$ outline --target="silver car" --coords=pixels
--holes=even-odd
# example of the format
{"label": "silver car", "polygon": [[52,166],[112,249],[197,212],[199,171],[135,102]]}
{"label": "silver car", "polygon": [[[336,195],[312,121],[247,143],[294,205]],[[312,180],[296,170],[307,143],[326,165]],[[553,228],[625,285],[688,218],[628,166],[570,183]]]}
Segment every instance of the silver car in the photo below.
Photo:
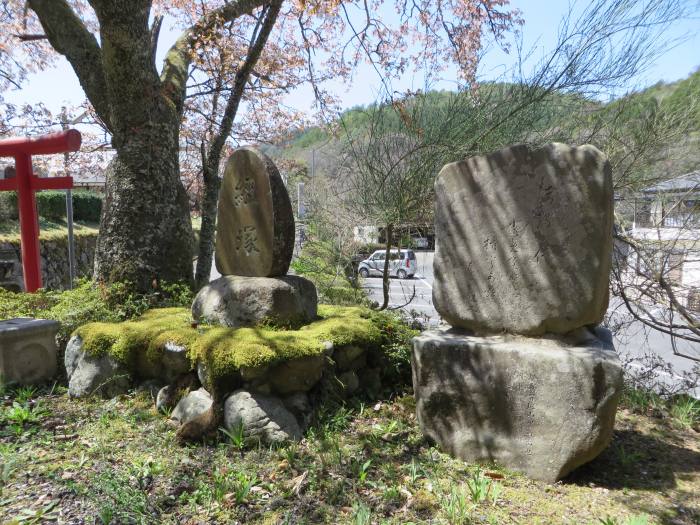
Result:
{"label": "silver car", "polygon": [[[390,251],[389,272],[390,276],[394,276],[400,279],[411,278],[415,275],[417,266],[415,253],[411,250],[406,249],[398,250],[394,249]],[[386,250],[377,250],[370,257],[360,262],[358,266],[358,272],[361,277],[365,278],[373,275],[382,276],[384,271]]]}

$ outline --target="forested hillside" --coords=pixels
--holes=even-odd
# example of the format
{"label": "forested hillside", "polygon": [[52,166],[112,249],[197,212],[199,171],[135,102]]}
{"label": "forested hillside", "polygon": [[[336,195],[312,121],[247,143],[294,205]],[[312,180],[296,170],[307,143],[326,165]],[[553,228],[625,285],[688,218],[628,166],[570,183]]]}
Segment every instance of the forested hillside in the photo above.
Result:
{"label": "forested hillside", "polygon": [[[503,146],[498,140],[534,141],[555,140],[577,143],[592,142],[612,156],[621,158],[617,177],[636,187],[648,181],[680,175],[700,168],[700,69],[687,78],[673,83],[660,83],[605,104],[569,94],[548,93],[543,99],[501,125],[498,133],[477,150]],[[295,135],[282,140],[267,150],[277,159],[290,162],[298,168],[324,175],[338,162],[343,142],[348,135],[361,133],[370,126],[375,105],[350,109],[345,112],[332,128],[312,128],[298,131]],[[505,112],[525,98],[536,96],[524,86],[504,84],[485,84],[480,87],[479,97],[491,99],[495,109],[490,113],[481,109],[483,127],[500,112]],[[440,119],[455,106],[456,94],[444,91],[434,91],[421,97],[421,116]],[[383,118],[399,120],[402,112],[385,112]],[[411,99],[402,103],[410,107]],[[389,127],[400,127],[394,122]]]}

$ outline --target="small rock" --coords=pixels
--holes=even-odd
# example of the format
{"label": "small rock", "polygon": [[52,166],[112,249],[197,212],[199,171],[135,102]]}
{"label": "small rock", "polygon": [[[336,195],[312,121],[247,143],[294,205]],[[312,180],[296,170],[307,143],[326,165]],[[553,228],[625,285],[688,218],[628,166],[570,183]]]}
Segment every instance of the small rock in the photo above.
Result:
{"label": "small rock", "polygon": [[381,370],[378,368],[364,368],[356,372],[358,377],[361,388],[371,396],[375,396],[379,394],[382,388],[381,375]]}
{"label": "small rock", "polygon": [[161,389],[162,383],[157,380],[147,380],[139,385],[138,388],[139,391],[147,392],[152,399],[157,399],[158,394]]}
{"label": "small rock", "polygon": [[199,361],[196,368],[197,374],[199,380],[202,385],[210,385],[210,381],[211,377],[210,371],[205,362]]}
{"label": "small rock", "polygon": [[283,395],[295,392],[304,392],[310,390],[321,378],[326,358],[325,355],[318,355],[299,359],[295,359],[283,362],[270,369],[268,376],[268,381],[276,393]]}
{"label": "small rock", "polygon": [[158,412],[165,413],[171,409],[175,407],[174,400],[173,389],[172,385],[166,385],[159,390],[157,394],[156,401],[156,408]]}
{"label": "small rock", "polygon": [[154,363],[149,357],[149,353],[144,351],[138,354],[137,359],[137,363],[135,369],[139,377],[148,378],[154,378],[159,380],[163,383],[169,383],[175,380],[179,376],[192,370],[192,366],[188,356],[187,348],[176,344],[172,342],[166,342],[163,351]]}
{"label": "small rock", "polygon": [[66,347],[64,355],[64,361],[67,378],[70,379],[78,365],[78,362],[82,352],[82,346],[83,342],[80,336],[74,335],[76,336],[71,337]]}
{"label": "small rock", "polygon": [[297,421],[293,415],[278,398],[244,390],[238,390],[229,396],[224,403],[224,427],[230,431],[236,431],[242,424],[244,437],[247,443],[255,443],[260,442],[265,444],[278,443],[290,440],[299,440],[302,436],[302,432]]}
{"label": "small rock", "polygon": [[108,355],[104,355],[96,357],[88,355],[82,348],[83,342],[79,337],[75,336],[69,341],[66,352],[65,359],[69,382],[69,393],[71,397],[83,397],[97,393],[105,397],[113,397],[127,391],[131,383],[130,375],[124,366]]}
{"label": "small rock", "polygon": [[311,420],[313,410],[307,394],[302,392],[298,392],[286,397],[282,400],[285,406],[295,417],[303,429],[307,428]]}
{"label": "small rock", "polygon": [[191,392],[180,400],[171,415],[171,419],[181,424],[176,434],[179,440],[193,440],[198,439],[209,431],[214,426],[215,420],[214,405],[212,397],[203,387],[199,389]]}
{"label": "small rock", "polygon": [[333,354],[333,358],[339,371],[343,371],[357,369],[364,365],[357,361],[364,356],[366,349],[353,345],[336,348]]}
{"label": "small rock", "polygon": [[171,342],[166,342],[162,360],[162,364],[164,371],[164,379],[171,380],[180,375],[189,372],[192,368],[188,355],[187,348],[184,347]]}

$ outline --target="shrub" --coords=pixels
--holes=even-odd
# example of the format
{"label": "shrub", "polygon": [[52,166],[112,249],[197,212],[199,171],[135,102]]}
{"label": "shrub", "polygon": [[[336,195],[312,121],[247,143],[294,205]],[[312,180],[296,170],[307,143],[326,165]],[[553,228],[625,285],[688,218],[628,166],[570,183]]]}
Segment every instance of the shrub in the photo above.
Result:
{"label": "shrub", "polygon": [[383,382],[387,385],[398,387],[412,384],[411,354],[412,350],[412,339],[420,333],[408,325],[394,312],[372,312],[373,322],[380,330],[383,336],[381,344],[380,358],[383,377]]}
{"label": "shrub", "polygon": [[103,200],[103,196],[98,193],[87,191],[79,191],[73,193],[73,203],[74,219],[79,221],[90,222],[99,222],[101,216]]}
{"label": "shrub", "polygon": [[39,215],[53,221],[57,221],[66,217],[66,210],[65,201],[66,195],[64,191],[52,190],[50,191],[43,191],[36,194],[37,207]]}
{"label": "shrub", "polygon": [[4,191],[0,193],[0,220],[16,220],[18,216],[17,200],[17,196],[16,192]]}
{"label": "shrub", "polygon": [[[99,222],[102,208],[102,196],[98,193],[87,191],[77,191],[72,194],[73,202],[73,212],[74,220],[88,222]],[[53,190],[51,191],[44,191],[37,193],[37,206],[39,215],[53,221],[62,220],[66,218],[66,195],[64,191]]]}
{"label": "shrub", "polygon": [[338,305],[348,305],[367,304],[366,296],[362,290],[346,276],[350,261],[345,260],[330,243],[316,241],[306,243],[300,256],[293,261],[291,267],[297,274],[307,278],[313,282],[317,289],[320,302]]}
{"label": "shrub", "polygon": [[88,280],[81,280],[72,291],[54,291],[40,290],[35,293],[16,293],[0,288],[0,319],[19,317],[36,317],[57,320],[61,325],[59,337],[64,344],[72,332],[82,325],[91,322],[115,322],[127,320],[139,316],[148,309],[154,307],[190,306],[193,296],[188,286],[180,284],[163,284],[146,295],[133,293],[127,284],[119,283],[108,286],[97,284]]}

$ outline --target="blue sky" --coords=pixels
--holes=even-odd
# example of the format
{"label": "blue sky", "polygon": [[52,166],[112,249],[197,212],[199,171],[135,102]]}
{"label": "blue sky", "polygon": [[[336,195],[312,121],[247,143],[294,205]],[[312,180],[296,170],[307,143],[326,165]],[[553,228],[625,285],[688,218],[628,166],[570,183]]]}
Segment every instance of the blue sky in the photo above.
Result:
{"label": "blue sky", "polygon": [[[688,35],[685,41],[659,58],[629,89],[638,89],[661,81],[670,82],[687,76],[700,66],[700,19],[696,16],[674,26],[666,36],[670,39]],[[6,100],[16,103],[36,103],[41,101],[51,110],[57,112],[63,104],[76,104],[82,101],[84,96],[75,76],[65,60],[60,59],[56,67],[48,71],[31,76],[21,91],[13,91],[5,94]],[[569,2],[562,0],[512,0],[511,4],[522,11],[525,23],[522,29],[525,48],[534,50],[534,55],[544,55],[554,44],[559,21],[569,8]],[[331,89],[341,96],[345,108],[373,102],[381,86],[375,72],[369,67],[362,67],[351,84],[330,84]],[[512,61],[512,58],[496,50],[487,54],[481,65],[480,78],[485,80],[500,76]],[[289,97],[289,104],[303,110],[309,109],[310,93],[302,88]],[[395,90],[423,88],[422,79],[406,77],[392,86]],[[165,30],[162,35],[160,46],[161,54],[177,36],[176,32]],[[433,87],[448,89],[454,84],[445,81]],[[700,13],[700,0],[697,3],[696,15]]]}

